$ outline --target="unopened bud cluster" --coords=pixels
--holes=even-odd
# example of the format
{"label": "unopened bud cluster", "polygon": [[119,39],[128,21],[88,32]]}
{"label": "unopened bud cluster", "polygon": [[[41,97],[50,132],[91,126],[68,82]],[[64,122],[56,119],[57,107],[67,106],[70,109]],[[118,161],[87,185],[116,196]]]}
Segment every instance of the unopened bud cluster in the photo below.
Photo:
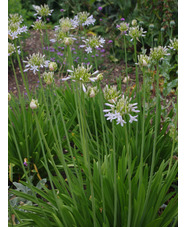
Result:
{"label": "unopened bud cluster", "polygon": [[43,79],[45,83],[49,85],[53,83],[54,79],[54,72],[44,72],[43,75]]}
{"label": "unopened bud cluster", "polygon": [[50,62],[48,68],[49,66],[49,70],[52,71],[56,71],[57,69],[57,63],[55,62]]}
{"label": "unopened bud cluster", "polygon": [[138,55],[138,64],[140,68],[146,67],[150,65],[151,58],[149,56],[145,55]]}
{"label": "unopened bud cluster", "polygon": [[8,56],[10,56],[15,52],[15,48],[14,44],[8,42]]}
{"label": "unopened bud cluster", "polygon": [[95,87],[88,86],[86,92],[87,95],[91,98],[95,97],[99,91],[99,90],[96,85]]}
{"label": "unopened bud cluster", "polygon": [[103,90],[104,97],[109,103],[113,103],[117,101],[117,100],[120,96],[120,92],[118,91],[117,90],[117,86],[109,86],[107,84]]}
{"label": "unopened bud cluster", "polygon": [[33,109],[37,109],[39,106],[38,100],[32,99],[30,103],[30,108]]}

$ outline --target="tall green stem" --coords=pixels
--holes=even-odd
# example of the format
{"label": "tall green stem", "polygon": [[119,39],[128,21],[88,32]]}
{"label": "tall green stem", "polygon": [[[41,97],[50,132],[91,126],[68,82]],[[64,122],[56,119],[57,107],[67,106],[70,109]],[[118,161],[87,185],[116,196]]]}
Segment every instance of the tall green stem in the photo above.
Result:
{"label": "tall green stem", "polygon": [[16,50],[16,54],[19,66],[21,72],[22,80],[23,78],[23,83],[26,89],[29,99],[30,99],[30,93],[27,82],[25,79],[22,67],[20,59],[18,52],[16,41],[14,42]]}
{"label": "tall green stem", "polygon": [[125,68],[127,79],[127,88],[128,86],[128,71],[127,60],[127,56],[126,43],[126,37],[124,33],[124,44],[125,58]]}
{"label": "tall green stem", "polygon": [[[142,124],[142,140],[141,149],[140,164],[140,185],[142,182],[143,166],[143,156],[144,150],[145,134],[145,128],[144,130],[145,122],[145,102],[146,86],[146,76],[143,68],[142,72],[143,70],[143,109]],[[140,189],[140,186],[139,187]]]}
{"label": "tall green stem", "polygon": [[114,175],[114,225],[112,226],[116,227],[117,225],[117,179],[116,170],[117,172],[116,167],[116,158],[115,143],[115,132],[114,121],[112,122],[113,138],[113,159]]}

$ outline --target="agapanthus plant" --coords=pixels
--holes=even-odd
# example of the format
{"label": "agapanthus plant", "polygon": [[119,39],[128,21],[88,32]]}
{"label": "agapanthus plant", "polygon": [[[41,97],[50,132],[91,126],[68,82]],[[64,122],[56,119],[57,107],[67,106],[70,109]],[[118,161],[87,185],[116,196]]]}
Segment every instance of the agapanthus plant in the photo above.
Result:
{"label": "agapanthus plant", "polygon": [[35,54],[35,52],[33,55],[29,55],[29,57],[27,57],[27,61],[22,61],[28,64],[24,67],[27,68],[23,71],[26,72],[24,71],[32,70],[35,75],[36,71],[39,71],[39,69],[44,67],[48,67],[49,61],[50,60],[45,60],[45,55],[43,55],[39,53]]}
{"label": "agapanthus plant", "polygon": [[52,14],[53,10],[54,9],[50,10],[48,5],[45,4],[40,6],[33,5],[33,7],[36,12],[34,15],[37,16],[38,15],[42,17],[51,16],[51,12]]}
{"label": "agapanthus plant", "polygon": [[103,44],[105,43],[105,39],[99,36],[97,37],[98,36],[94,36],[87,39],[83,40],[82,40],[85,44],[86,45],[81,45],[79,46],[84,48],[85,46],[85,51],[88,53],[92,53],[92,50],[100,47],[103,47],[102,43]]}
{"label": "agapanthus plant", "polygon": [[137,119],[138,115],[132,116],[131,114],[140,112],[141,111],[137,110],[137,103],[130,103],[132,99],[131,97],[130,99],[126,96],[126,97],[123,95],[112,104],[108,103],[105,103],[106,106],[110,107],[110,109],[104,109],[103,112],[107,114],[103,115],[108,118],[106,119],[111,121],[109,122],[112,122],[112,120],[116,120],[116,124],[120,124],[123,128],[123,125],[127,123],[126,121],[129,116],[129,123],[131,123],[134,121],[138,121]]}

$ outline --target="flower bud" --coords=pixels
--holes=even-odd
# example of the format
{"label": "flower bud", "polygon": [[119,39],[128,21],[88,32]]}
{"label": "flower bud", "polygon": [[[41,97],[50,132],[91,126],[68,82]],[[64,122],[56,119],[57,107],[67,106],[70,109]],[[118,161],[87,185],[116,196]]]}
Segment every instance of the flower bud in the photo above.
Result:
{"label": "flower bud", "polygon": [[52,71],[56,71],[57,69],[57,63],[55,62],[50,62],[49,65],[49,70]]}
{"label": "flower bud", "polygon": [[8,94],[8,101],[12,100],[11,99],[11,96],[9,92]]}
{"label": "flower bud", "polygon": [[153,30],[154,28],[154,24],[150,24],[149,27],[150,30]]}
{"label": "flower bud", "polygon": [[164,32],[165,30],[163,26],[161,29],[161,32]]}
{"label": "flower bud", "polygon": [[176,21],[172,20],[171,19],[170,24],[171,27],[175,26],[175,22]]}
{"label": "flower bud", "polygon": [[38,100],[36,100],[32,99],[30,104],[30,108],[33,109],[37,109],[39,106]]}
{"label": "flower bud", "polygon": [[123,81],[123,83],[128,83],[126,82],[130,80],[130,79],[129,75],[128,77],[126,76]]}
{"label": "flower bud", "polygon": [[133,20],[132,21],[132,26],[137,26],[137,20],[135,19]]}

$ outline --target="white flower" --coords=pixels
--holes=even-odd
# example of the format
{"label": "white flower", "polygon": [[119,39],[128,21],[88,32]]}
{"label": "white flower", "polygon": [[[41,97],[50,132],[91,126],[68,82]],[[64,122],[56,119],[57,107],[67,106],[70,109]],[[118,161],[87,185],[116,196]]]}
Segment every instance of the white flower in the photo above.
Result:
{"label": "white flower", "polygon": [[119,123],[123,128],[123,124],[126,124],[126,121],[123,120],[121,114],[117,119],[117,124],[116,122],[117,126]]}
{"label": "white flower", "polygon": [[92,49],[89,45],[89,47],[86,47],[85,51],[89,54],[90,53],[92,53]]}
{"label": "white flower", "polygon": [[33,109],[37,109],[39,106],[38,100],[36,100],[32,99],[30,104],[30,108]]}
{"label": "white flower", "polygon": [[30,70],[32,70],[35,75],[36,71],[39,71],[39,68],[48,67],[49,61],[50,60],[45,60],[45,55],[41,55],[40,53],[35,54],[35,52],[33,55],[29,55],[29,57],[27,57],[27,61],[22,61],[28,64],[25,66],[26,70],[25,68],[24,72]]}
{"label": "white flower", "polygon": [[132,117],[129,113],[129,116],[130,118],[129,123],[132,123],[134,121],[139,121],[136,119],[138,116],[139,115],[133,116]]}

